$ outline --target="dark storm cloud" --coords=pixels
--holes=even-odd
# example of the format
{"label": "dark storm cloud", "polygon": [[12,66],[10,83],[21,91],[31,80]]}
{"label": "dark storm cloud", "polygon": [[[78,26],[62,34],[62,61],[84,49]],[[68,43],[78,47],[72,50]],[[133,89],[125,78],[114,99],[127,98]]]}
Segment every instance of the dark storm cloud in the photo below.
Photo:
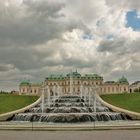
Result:
{"label": "dark storm cloud", "polygon": [[23,22],[19,23],[12,24],[8,25],[0,26],[0,47],[12,46],[23,47],[28,47],[28,45],[34,45],[41,44],[51,39],[56,38],[60,36],[61,36],[61,32],[62,32],[60,23],[57,24],[57,28],[56,25],[56,24],[54,21],[53,23],[50,21],[42,23],[39,23],[42,21],[38,20],[40,21],[33,19],[32,21],[27,19],[26,18]]}
{"label": "dark storm cloud", "polygon": [[64,31],[70,28],[68,24],[58,19],[64,15],[58,13],[64,6],[64,4],[59,2],[50,2],[42,0],[41,1],[25,0],[24,0],[21,6],[19,7],[23,7],[18,9],[20,14],[15,14],[15,11],[10,9],[14,8],[16,7],[9,7],[2,11],[2,12],[7,11],[4,20],[2,16],[0,16],[1,19],[0,19],[2,23],[0,25],[0,47],[12,46],[23,47],[28,47],[28,45],[33,45],[42,44],[45,42],[54,38],[59,38]]}

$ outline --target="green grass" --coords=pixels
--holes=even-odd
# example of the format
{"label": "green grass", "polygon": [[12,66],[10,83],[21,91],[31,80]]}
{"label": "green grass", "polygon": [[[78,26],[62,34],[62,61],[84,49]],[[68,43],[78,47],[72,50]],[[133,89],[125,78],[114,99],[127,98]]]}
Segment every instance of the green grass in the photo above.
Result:
{"label": "green grass", "polygon": [[126,94],[116,94],[102,95],[101,98],[107,102],[118,107],[120,107],[131,111],[138,112],[140,113],[140,93],[134,93],[128,94],[124,93]]}
{"label": "green grass", "polygon": [[0,114],[16,110],[24,107],[36,101],[38,98],[37,96],[30,96],[26,95],[22,96],[17,95],[1,94],[0,95]]}

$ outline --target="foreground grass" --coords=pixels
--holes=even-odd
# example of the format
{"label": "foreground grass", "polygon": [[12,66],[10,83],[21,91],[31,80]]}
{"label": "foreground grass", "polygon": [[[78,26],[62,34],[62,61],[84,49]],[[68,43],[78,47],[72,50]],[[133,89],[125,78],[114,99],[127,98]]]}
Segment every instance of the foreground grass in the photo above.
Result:
{"label": "foreground grass", "polygon": [[131,111],[138,112],[140,113],[140,93],[133,93],[129,94],[114,94],[106,95],[102,95],[101,98],[107,102],[118,107],[120,107]]}
{"label": "foreground grass", "polygon": [[16,110],[24,107],[36,101],[38,98],[37,96],[31,96],[23,95],[25,96],[14,95],[4,94],[0,94],[0,114]]}

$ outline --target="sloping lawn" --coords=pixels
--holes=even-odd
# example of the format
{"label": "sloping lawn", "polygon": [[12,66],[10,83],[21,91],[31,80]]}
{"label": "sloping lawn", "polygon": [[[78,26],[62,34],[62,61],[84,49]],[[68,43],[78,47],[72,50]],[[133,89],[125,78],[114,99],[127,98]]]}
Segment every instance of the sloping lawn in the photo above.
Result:
{"label": "sloping lawn", "polygon": [[1,94],[0,95],[0,114],[16,110],[24,107],[36,101],[38,98],[37,96],[30,96],[26,95],[22,96],[17,95]]}
{"label": "sloping lawn", "polygon": [[140,93],[133,93],[129,94],[126,93],[122,94],[114,94],[106,95],[102,95],[101,98],[107,102],[118,107],[120,107],[131,111],[138,112],[140,113]]}

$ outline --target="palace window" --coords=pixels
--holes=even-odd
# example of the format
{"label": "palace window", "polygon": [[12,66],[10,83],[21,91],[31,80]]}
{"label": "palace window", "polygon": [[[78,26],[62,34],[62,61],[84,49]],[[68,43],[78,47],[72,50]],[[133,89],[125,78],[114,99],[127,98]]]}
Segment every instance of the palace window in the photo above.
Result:
{"label": "palace window", "polygon": [[80,89],[78,86],[78,91],[79,93]]}
{"label": "palace window", "polygon": [[126,88],[124,86],[124,91],[126,91]]}

